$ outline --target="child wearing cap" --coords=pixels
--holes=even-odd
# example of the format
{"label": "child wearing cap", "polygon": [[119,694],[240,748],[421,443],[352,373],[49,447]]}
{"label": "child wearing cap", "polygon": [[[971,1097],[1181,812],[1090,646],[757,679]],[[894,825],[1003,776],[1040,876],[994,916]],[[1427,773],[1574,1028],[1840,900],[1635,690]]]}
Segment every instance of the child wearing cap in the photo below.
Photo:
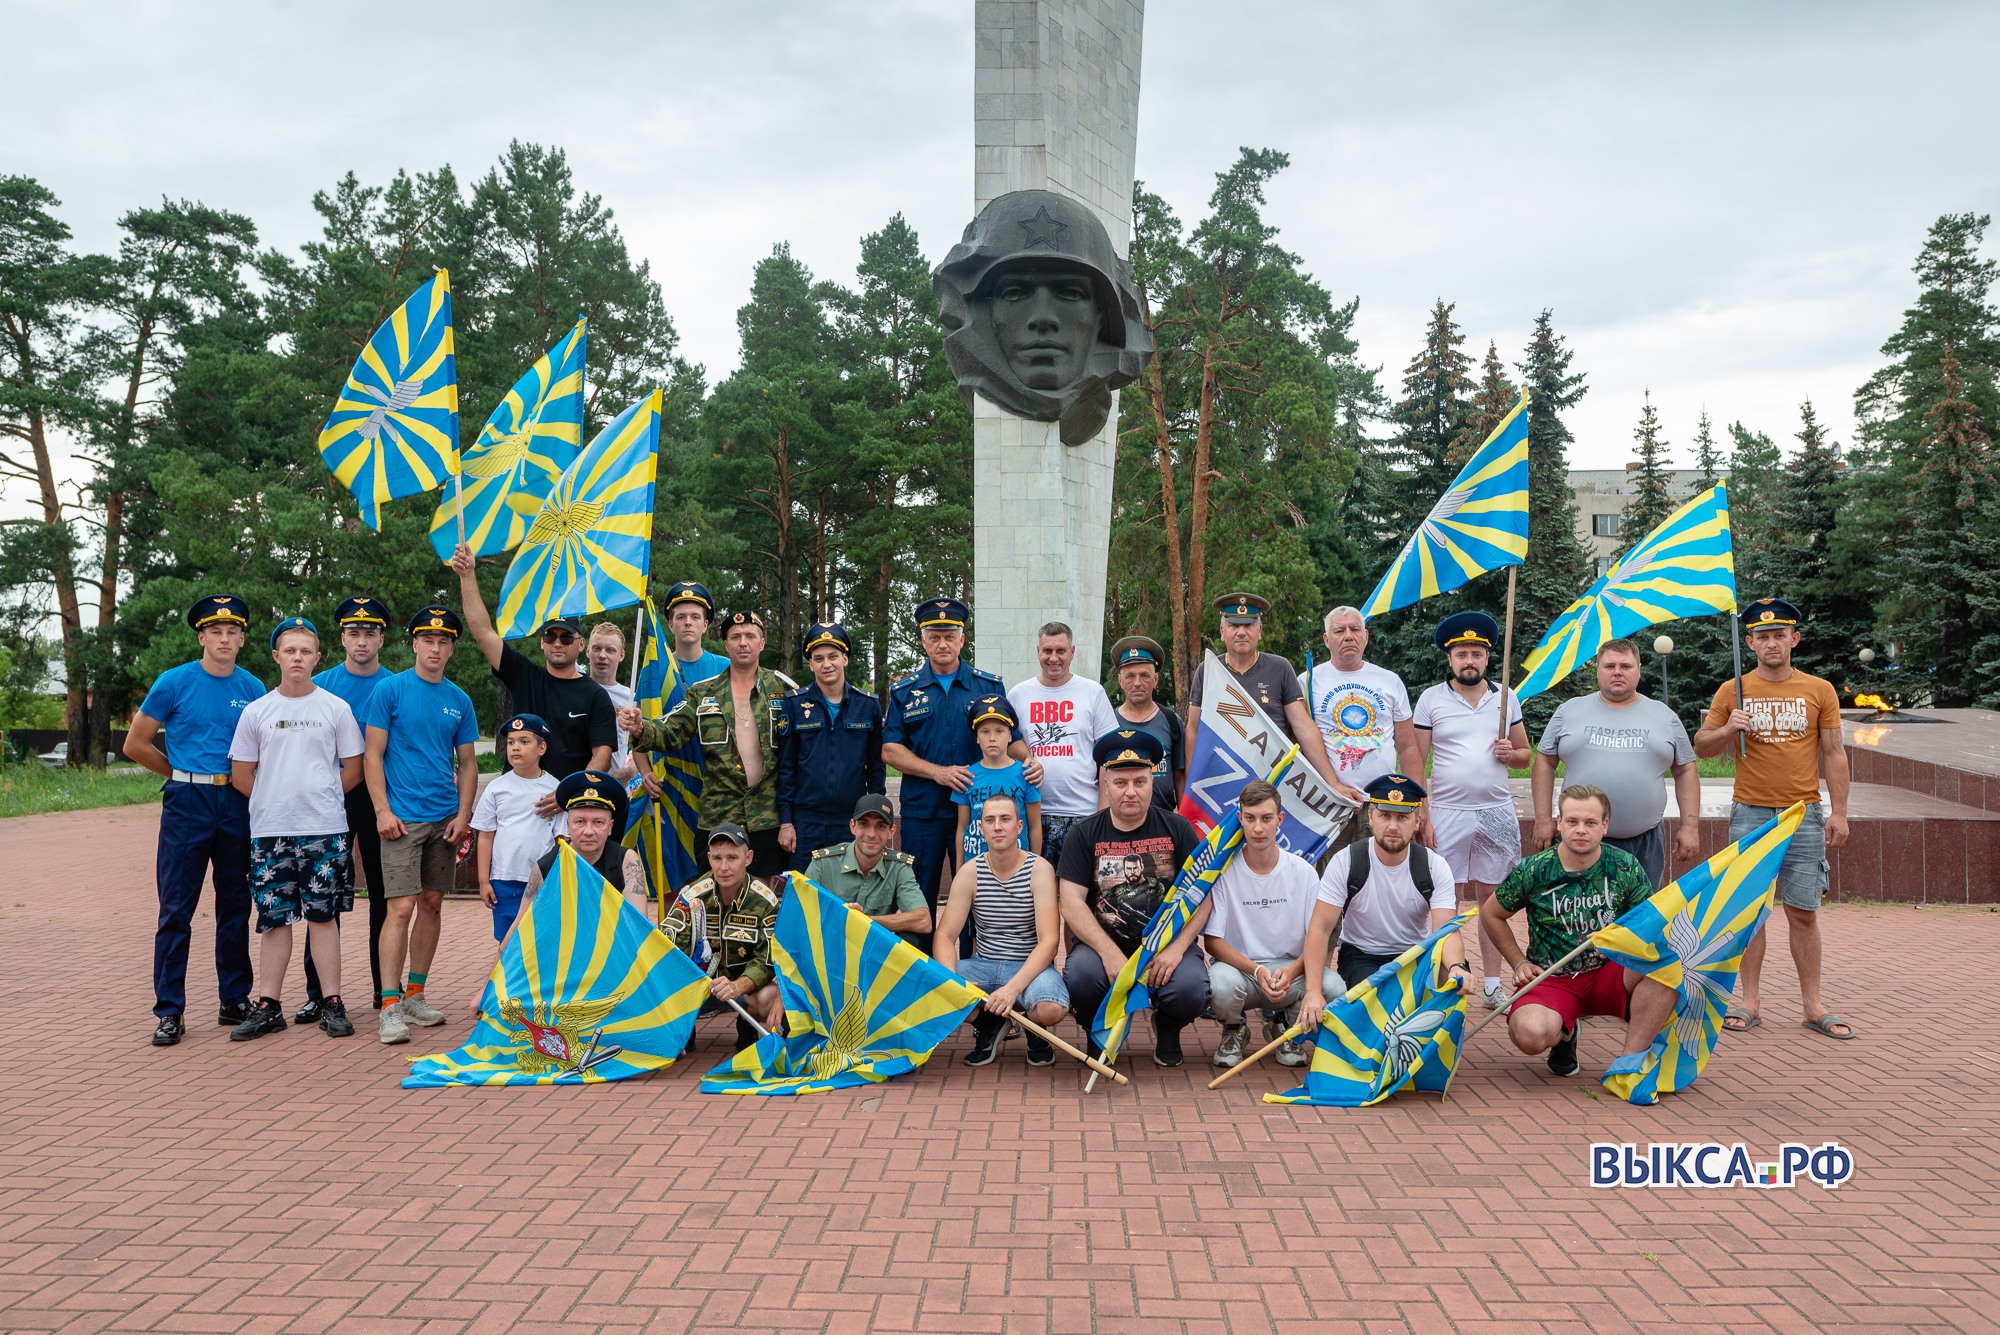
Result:
{"label": "child wearing cap", "polygon": [[954,792],[951,799],[957,807],[957,825],[961,864],[986,851],[986,843],[978,822],[971,817],[989,797],[1008,796],[1015,800],[1023,822],[1019,834],[1019,847],[1041,854],[1041,808],[1039,787],[1028,782],[1023,763],[1007,754],[1016,728],[1016,716],[1005,695],[988,695],[975,698],[968,707],[967,718],[981,753],[978,762],[968,767],[970,780],[965,790]]}
{"label": "child wearing cap", "polygon": [[540,767],[548,745],[548,726],[537,714],[516,714],[501,725],[497,734],[509,770],[489,782],[477,801],[471,825],[477,836],[476,858],[481,900],[492,910],[495,942],[503,941],[519,912],[531,869],[555,842],[554,819],[536,813],[543,796],[554,792],[559,781]]}

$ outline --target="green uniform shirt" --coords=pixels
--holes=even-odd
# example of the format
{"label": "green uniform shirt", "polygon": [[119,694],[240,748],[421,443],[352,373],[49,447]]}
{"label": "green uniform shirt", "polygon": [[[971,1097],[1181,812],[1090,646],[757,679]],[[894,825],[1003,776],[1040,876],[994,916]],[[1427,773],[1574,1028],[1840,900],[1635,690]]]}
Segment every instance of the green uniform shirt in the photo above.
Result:
{"label": "green uniform shirt", "polygon": [[764,771],[756,787],[748,787],[735,735],[735,709],[728,672],[690,685],[681,701],[661,719],[644,721],[632,751],[671,752],[693,738],[698,739],[702,750],[702,790],[697,818],[700,828],[708,831],[725,822],[739,823],[748,832],[779,827],[776,796],[777,763],[773,729],[778,703],[791,688],[783,676],[760,668],[749,700],[753,716],[761,718],[759,739]]}
{"label": "green uniform shirt", "polygon": [[770,942],[780,904],[780,896],[758,879],[749,877],[733,903],[725,907],[712,876],[707,874],[684,887],[662,921],[661,928],[682,952],[694,956],[694,926],[690,903],[698,903],[702,909],[703,929],[717,958],[716,975],[739,982],[753,991],[774,979]]}
{"label": "green uniform shirt", "polygon": [[[1511,912],[1526,909],[1529,928],[1528,961],[1546,968],[1573,950],[1594,932],[1612,923],[1629,910],[1647,901],[1655,891],[1639,860],[1622,850],[1605,844],[1595,865],[1581,872],[1571,873],[1562,866],[1556,846],[1519,862],[1494,892],[1502,907]],[[1562,967],[1561,974],[1579,974],[1606,963],[1599,953],[1591,948]]]}
{"label": "green uniform shirt", "polygon": [[852,842],[814,850],[807,875],[810,880],[871,917],[925,909],[927,904],[914,876],[914,858],[908,853],[886,848],[873,870],[861,872]]}

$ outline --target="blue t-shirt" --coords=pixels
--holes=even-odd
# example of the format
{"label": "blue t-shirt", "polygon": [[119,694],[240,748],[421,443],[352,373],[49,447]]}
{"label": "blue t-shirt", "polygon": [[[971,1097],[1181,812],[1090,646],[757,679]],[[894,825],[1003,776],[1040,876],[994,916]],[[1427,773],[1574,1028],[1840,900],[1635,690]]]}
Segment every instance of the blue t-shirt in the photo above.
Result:
{"label": "blue t-shirt", "polygon": [[157,678],[138,711],[159,722],[165,734],[164,747],[171,768],[198,774],[225,775],[230,772],[229,751],[242,710],[267,692],[259,678],[238,666],[227,676],[213,676],[198,660],[172,668]]}
{"label": "blue t-shirt", "polygon": [[684,685],[690,686],[726,672],[730,665],[730,659],[725,655],[705,650],[693,661],[682,660],[670,654],[673,659],[673,667],[679,674]]}
{"label": "blue t-shirt", "polygon": [[463,689],[448,680],[432,683],[425,680],[413,669],[388,675],[370,696],[361,719],[364,728],[381,728],[388,734],[383,759],[390,811],[401,821],[439,822],[451,820],[459,812],[455,747],[476,741],[478,732],[472,700]]}
{"label": "blue t-shirt", "polygon": [[962,856],[968,859],[986,851],[987,846],[979,826],[978,816],[983,802],[993,796],[1013,796],[1022,821],[1018,842],[1022,849],[1030,849],[1030,834],[1026,821],[1028,804],[1040,802],[1039,787],[1027,782],[1023,762],[1011,758],[1003,768],[989,768],[980,760],[970,765],[971,783],[964,792],[953,792],[952,803],[969,808],[969,817],[962,844]]}
{"label": "blue t-shirt", "polygon": [[316,674],[313,679],[315,685],[336,695],[348,704],[357,721],[363,721],[366,705],[377,687],[395,674],[379,666],[375,673],[362,677],[351,672],[344,661]]}

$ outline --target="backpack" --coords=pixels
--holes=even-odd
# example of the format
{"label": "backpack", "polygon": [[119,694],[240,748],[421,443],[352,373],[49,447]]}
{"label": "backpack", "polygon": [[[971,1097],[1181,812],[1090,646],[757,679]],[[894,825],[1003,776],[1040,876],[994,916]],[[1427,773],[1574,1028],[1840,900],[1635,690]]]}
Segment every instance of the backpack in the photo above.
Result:
{"label": "backpack", "polygon": [[[1358,841],[1350,847],[1350,862],[1347,880],[1347,908],[1350,910],[1367,881],[1372,867],[1372,838]],[[1412,879],[1427,905],[1435,889],[1426,847],[1412,843],[1409,863]],[[1427,855],[1420,857],[1415,854],[1421,848]]]}

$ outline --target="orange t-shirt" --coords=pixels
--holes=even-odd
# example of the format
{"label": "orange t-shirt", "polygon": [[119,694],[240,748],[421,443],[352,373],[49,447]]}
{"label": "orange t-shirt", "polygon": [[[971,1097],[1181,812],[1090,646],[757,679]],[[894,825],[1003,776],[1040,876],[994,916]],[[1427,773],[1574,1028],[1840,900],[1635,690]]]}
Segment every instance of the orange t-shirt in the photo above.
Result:
{"label": "orange t-shirt", "polygon": [[[1821,729],[1837,730],[1842,726],[1837,693],[1828,681],[1795,669],[1784,681],[1770,682],[1753,671],[1743,677],[1743,707],[1752,719],[1746,754],[1737,759],[1734,800],[1747,805],[1784,808],[1797,801],[1816,802],[1819,798],[1820,771],[1819,754]],[[1706,718],[1709,727],[1723,726],[1736,704],[1736,686],[1733,678],[1719,685]]]}

